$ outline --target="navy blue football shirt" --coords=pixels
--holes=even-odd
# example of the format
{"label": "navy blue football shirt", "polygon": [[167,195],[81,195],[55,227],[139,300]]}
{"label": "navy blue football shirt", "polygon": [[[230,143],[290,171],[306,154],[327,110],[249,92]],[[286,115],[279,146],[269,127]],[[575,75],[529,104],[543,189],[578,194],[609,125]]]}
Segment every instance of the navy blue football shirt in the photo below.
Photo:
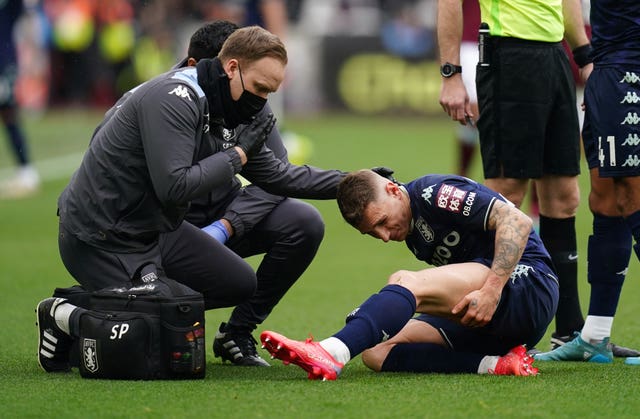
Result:
{"label": "navy blue football shirt", "polygon": [[[404,186],[409,195],[413,221],[412,229],[405,241],[408,247],[418,259],[435,266],[474,261],[490,267],[494,254],[495,230],[487,230],[489,214],[496,200],[508,202],[504,197],[490,189],[470,179],[453,175],[428,175],[410,182]],[[550,257],[537,233],[532,229],[522,258],[531,261],[542,258],[551,266]]]}

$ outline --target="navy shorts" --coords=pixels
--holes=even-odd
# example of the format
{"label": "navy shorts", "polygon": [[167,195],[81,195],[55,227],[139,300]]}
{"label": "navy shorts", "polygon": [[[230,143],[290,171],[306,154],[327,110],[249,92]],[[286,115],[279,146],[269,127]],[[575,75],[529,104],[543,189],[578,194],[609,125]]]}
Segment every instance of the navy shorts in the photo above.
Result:
{"label": "navy shorts", "polygon": [[589,77],[585,90],[585,122],[583,130],[583,140],[586,158],[590,169],[599,168],[599,177],[623,177],[640,176],[640,67],[632,71],[618,67],[596,67]]}
{"label": "navy shorts", "polygon": [[556,275],[550,267],[522,259],[503,290],[500,302],[491,322],[484,327],[466,327],[447,319],[426,314],[421,314],[415,318],[428,323],[437,329],[449,347],[454,351],[498,355],[503,355],[516,346],[523,344],[530,348],[534,347],[544,335],[555,314],[558,302],[558,284]]}
{"label": "navy shorts", "polygon": [[492,38],[490,63],[488,67],[478,67],[476,71],[476,82],[480,112],[478,127],[485,179],[502,177],[524,179],[539,178],[545,175],[573,176],[580,174],[580,135],[574,82],[568,58],[561,44],[529,41],[512,38]]}

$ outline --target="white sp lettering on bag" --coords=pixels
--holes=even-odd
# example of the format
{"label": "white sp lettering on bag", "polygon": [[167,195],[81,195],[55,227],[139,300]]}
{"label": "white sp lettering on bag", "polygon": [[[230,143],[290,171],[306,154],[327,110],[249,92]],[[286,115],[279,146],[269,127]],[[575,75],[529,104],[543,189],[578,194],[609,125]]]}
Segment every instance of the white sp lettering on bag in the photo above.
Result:
{"label": "white sp lettering on bag", "polygon": [[111,332],[112,332],[109,338],[111,340],[122,339],[123,335],[124,335],[128,332],[129,328],[129,324],[127,323],[120,323],[122,324],[117,324],[112,327]]}

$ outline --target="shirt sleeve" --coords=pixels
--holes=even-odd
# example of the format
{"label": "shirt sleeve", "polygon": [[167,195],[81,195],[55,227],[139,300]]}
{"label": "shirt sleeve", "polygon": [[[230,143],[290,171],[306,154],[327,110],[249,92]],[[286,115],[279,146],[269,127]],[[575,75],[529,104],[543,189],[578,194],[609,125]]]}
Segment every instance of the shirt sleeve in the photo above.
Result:
{"label": "shirt sleeve", "polygon": [[241,173],[243,177],[273,194],[306,199],[335,199],[337,192],[337,185],[347,173],[337,170],[326,170],[307,165],[294,165],[289,162],[278,159],[270,149],[263,147],[260,152],[251,158],[244,167]]}
{"label": "shirt sleeve", "polygon": [[456,177],[444,178],[433,177],[429,178],[425,177],[412,184],[414,195],[424,210],[430,212],[432,217],[437,217],[440,222],[462,226],[471,230],[485,231],[488,221],[488,215],[496,198],[496,194],[492,194],[485,188],[475,182]]}

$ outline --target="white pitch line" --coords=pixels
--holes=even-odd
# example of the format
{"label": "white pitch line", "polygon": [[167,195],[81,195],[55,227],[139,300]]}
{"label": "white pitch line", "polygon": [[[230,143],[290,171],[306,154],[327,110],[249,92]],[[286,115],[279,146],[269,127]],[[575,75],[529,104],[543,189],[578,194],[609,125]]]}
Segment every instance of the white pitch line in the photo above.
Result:
{"label": "white pitch line", "polygon": [[[34,164],[40,175],[43,181],[49,181],[67,178],[78,168],[85,152],[75,153],[47,159],[34,161]],[[9,167],[7,168],[0,169],[0,179],[6,179],[12,176],[15,173],[16,167]]]}

